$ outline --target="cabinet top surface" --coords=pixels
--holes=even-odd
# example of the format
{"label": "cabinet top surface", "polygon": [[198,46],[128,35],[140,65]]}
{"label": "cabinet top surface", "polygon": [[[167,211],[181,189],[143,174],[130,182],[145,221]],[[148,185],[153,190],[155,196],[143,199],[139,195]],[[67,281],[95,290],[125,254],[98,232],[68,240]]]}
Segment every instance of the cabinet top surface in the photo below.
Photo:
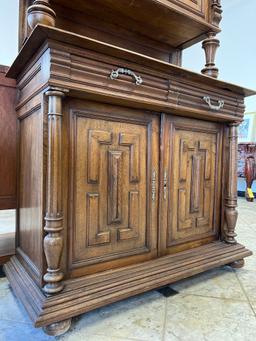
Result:
{"label": "cabinet top surface", "polygon": [[170,76],[176,76],[183,77],[184,80],[188,80],[215,87],[215,88],[233,92],[246,97],[256,94],[256,91],[233,84],[212,78],[183,68],[175,65],[128,50],[90,38],[59,29],[41,25],[37,25],[20,51],[17,57],[7,73],[7,77],[16,79],[19,76],[33,56],[45,43],[55,41],[63,44],[63,52],[65,48],[64,44],[73,47],[95,51],[102,53],[106,55],[115,57],[149,67],[157,71],[163,72]]}

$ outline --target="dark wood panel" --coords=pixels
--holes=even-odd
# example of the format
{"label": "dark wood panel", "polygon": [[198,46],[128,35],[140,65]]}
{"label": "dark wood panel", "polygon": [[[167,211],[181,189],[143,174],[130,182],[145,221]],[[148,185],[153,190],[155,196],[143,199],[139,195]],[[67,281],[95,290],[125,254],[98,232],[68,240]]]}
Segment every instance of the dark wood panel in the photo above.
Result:
{"label": "dark wood panel", "polygon": [[16,153],[17,143],[17,119],[15,110],[16,94],[16,81],[4,77],[9,68],[8,67],[0,66],[0,132],[1,130],[0,139],[0,209],[11,209],[16,208],[16,169],[17,157]]}

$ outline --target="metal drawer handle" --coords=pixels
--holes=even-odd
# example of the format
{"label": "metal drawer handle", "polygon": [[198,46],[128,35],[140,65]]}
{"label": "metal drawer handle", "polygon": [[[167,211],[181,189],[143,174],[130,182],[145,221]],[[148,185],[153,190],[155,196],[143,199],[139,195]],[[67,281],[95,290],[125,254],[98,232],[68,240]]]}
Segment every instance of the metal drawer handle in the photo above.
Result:
{"label": "metal drawer handle", "polygon": [[136,75],[132,70],[124,68],[119,68],[116,70],[112,70],[111,75],[110,73],[110,78],[113,80],[118,78],[119,76],[119,74],[123,74],[128,75],[134,77],[136,86],[137,85],[139,85],[143,83],[143,81],[141,77]]}
{"label": "metal drawer handle", "polygon": [[208,96],[204,96],[203,99],[209,106],[210,109],[216,111],[218,111],[224,107],[224,102],[225,104],[224,100],[218,100],[218,105],[213,105],[211,102],[211,98]]}

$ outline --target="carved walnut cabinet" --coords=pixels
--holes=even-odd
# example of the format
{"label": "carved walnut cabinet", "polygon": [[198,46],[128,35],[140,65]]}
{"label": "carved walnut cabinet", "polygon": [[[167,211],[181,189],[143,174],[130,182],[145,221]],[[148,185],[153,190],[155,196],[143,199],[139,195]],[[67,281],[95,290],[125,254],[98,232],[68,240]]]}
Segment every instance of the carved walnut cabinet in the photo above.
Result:
{"label": "carved walnut cabinet", "polygon": [[[90,0],[24,1],[20,2],[20,51],[7,75],[17,80],[18,97],[16,106],[19,126],[18,213],[16,254],[4,268],[16,294],[24,304],[36,327],[43,327],[48,334],[58,335],[69,329],[71,317],[104,305],[178,280],[220,265],[242,266],[244,258],[252,253],[237,242],[235,230],[237,216],[236,201],[237,126],[243,120],[245,96],[254,95],[253,91],[217,80],[218,72],[214,60],[219,41],[216,37],[222,12],[219,0],[138,0],[134,1]],[[181,68],[182,50],[201,40],[205,51],[206,62],[201,75]]]}

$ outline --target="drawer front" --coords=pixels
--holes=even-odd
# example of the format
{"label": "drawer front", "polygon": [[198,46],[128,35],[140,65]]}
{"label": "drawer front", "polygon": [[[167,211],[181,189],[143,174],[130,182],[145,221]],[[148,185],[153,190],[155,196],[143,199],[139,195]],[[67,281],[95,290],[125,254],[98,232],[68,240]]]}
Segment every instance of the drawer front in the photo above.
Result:
{"label": "drawer front", "polygon": [[137,118],[137,122],[127,116],[131,113],[128,109],[119,108],[117,116],[111,113],[113,107],[109,106],[99,106],[99,112],[96,105],[92,111],[86,110],[88,106],[84,104],[84,108],[72,112],[73,149],[73,205],[70,212],[73,216],[72,227],[72,267],[75,268],[91,264],[109,262],[113,260],[120,260],[137,255],[141,255],[147,259],[151,258],[156,252],[156,224],[152,219],[156,203],[152,204],[151,187],[151,175],[154,170],[152,153],[157,153],[157,143],[153,136],[152,128],[157,124],[158,118],[151,115]]}
{"label": "drawer front", "polygon": [[183,244],[184,248],[192,241],[200,241],[206,238],[218,236],[217,201],[219,193],[221,141],[220,137],[221,133],[221,128],[216,124],[184,118],[172,117],[166,118],[165,131],[165,138],[163,150],[163,186],[161,191],[162,195],[162,212],[166,216],[162,226],[163,230],[163,242],[162,246],[165,250],[169,248],[175,250],[175,246]]}

